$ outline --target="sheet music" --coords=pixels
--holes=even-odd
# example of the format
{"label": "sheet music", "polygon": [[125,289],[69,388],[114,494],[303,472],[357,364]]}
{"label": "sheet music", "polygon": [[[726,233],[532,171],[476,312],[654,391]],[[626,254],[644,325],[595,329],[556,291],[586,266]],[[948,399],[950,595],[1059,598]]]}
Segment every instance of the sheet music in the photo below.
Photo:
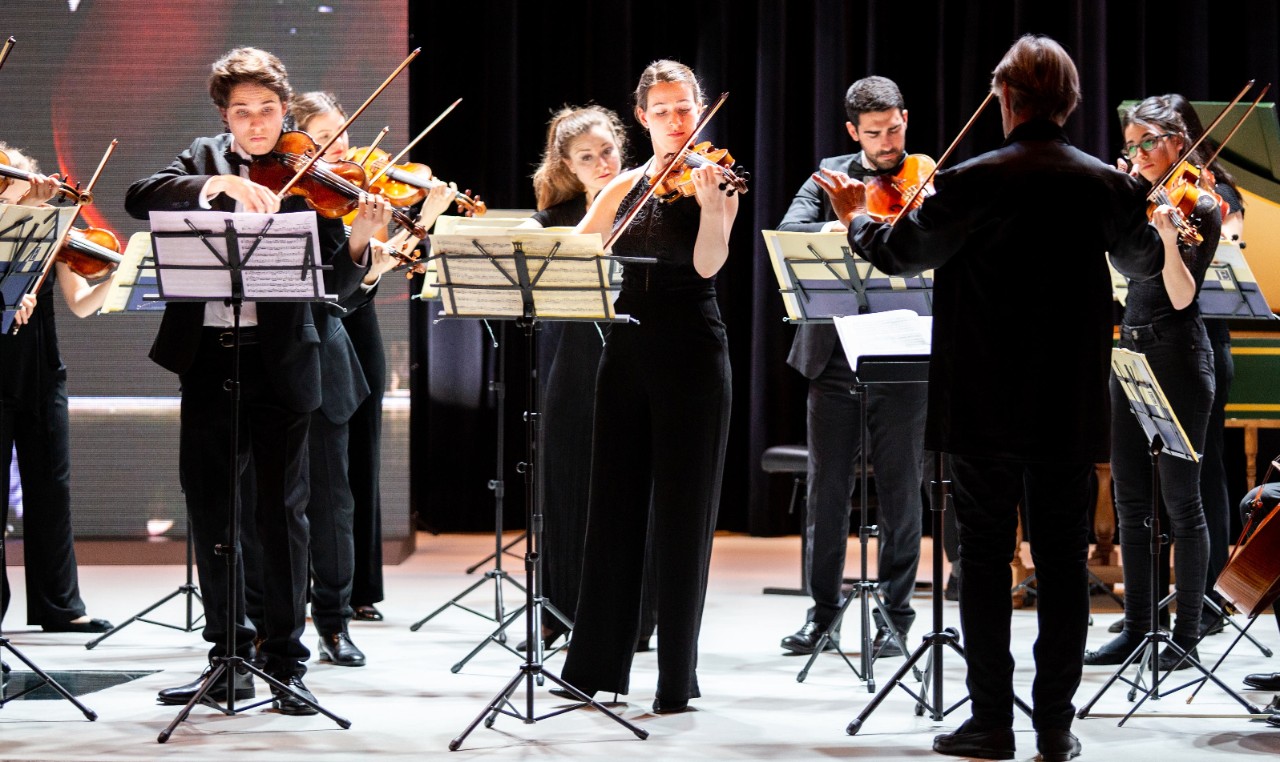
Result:
{"label": "sheet music", "polygon": [[[264,214],[200,211],[196,212],[152,212],[150,216],[154,245],[158,253],[163,248],[161,281],[164,293],[190,299],[221,299],[231,292],[231,273],[227,269],[227,221],[233,222],[239,234],[239,253],[243,264],[241,275],[245,298],[251,300],[304,300],[316,298],[315,275],[311,270],[319,268],[322,260],[315,214],[311,212]],[[310,268],[303,268],[304,250],[297,235],[309,235],[315,260]],[[192,234],[192,226],[203,232],[203,238]],[[173,237],[159,235],[168,232],[185,234]],[[336,295],[325,295],[328,300],[336,299]]]}
{"label": "sheet music", "polygon": [[929,355],[931,351],[931,317],[919,315],[909,310],[894,310],[885,312],[836,317],[834,321],[842,346],[853,368],[857,368],[860,358],[878,356],[914,355]]}
{"label": "sheet music", "polygon": [[12,328],[16,317],[16,307],[23,295],[34,289],[37,280],[41,277],[50,258],[56,254],[55,245],[61,241],[76,212],[76,208],[33,207],[14,205],[0,205],[0,333],[8,334]]}
{"label": "sheet music", "polygon": [[129,311],[163,311],[165,304],[158,300],[159,293],[156,277],[151,237],[150,233],[140,232],[131,236],[122,255],[121,261],[99,314],[110,314]]}
{"label": "sheet music", "polygon": [[913,311],[918,315],[932,313],[932,270],[911,277],[889,276],[853,252],[844,232],[813,233],[764,230],[762,232],[789,321],[826,321],[837,316],[903,310]]}
{"label": "sheet music", "polygon": [[1163,445],[1163,452],[1198,463],[1199,457],[1174,412],[1144,354],[1114,347],[1111,355],[1112,371],[1124,391],[1133,411],[1150,442],[1158,434]]}

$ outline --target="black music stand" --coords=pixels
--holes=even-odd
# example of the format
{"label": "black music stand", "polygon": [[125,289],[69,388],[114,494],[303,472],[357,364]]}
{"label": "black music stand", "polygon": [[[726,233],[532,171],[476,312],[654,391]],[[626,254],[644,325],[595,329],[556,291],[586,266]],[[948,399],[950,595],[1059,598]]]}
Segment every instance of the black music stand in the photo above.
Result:
{"label": "black music stand", "polygon": [[[1118,679],[1131,687],[1127,697],[1131,702],[1140,691],[1143,695],[1119,721],[1121,727],[1148,699],[1160,700],[1162,683],[1173,671],[1162,673],[1160,666],[1160,645],[1164,645],[1180,658],[1173,670],[1177,670],[1184,661],[1238,702],[1252,715],[1264,716],[1257,707],[1236,693],[1174,641],[1171,636],[1159,627],[1159,580],[1161,547],[1170,540],[1161,531],[1160,512],[1161,498],[1159,466],[1161,453],[1197,462],[1199,457],[1178,420],[1143,354],[1117,348],[1112,351],[1113,373],[1124,389],[1130,408],[1148,438],[1152,477],[1152,501],[1150,519],[1150,622],[1148,631],[1134,650],[1087,703],[1078,710],[1077,717],[1086,718],[1095,704]],[[1163,692],[1167,695],[1202,681],[1197,679]],[[1138,665],[1137,673],[1131,678],[1123,674],[1135,661]],[[1144,679],[1144,670],[1151,672],[1149,686]]]}
{"label": "black music stand", "polygon": [[[317,256],[318,238],[313,213],[260,214],[209,212],[151,212],[152,244],[157,276],[158,298],[165,301],[227,301],[232,308],[232,375],[227,383],[230,399],[229,465],[239,461],[241,311],[244,300],[301,302],[334,301],[325,292],[322,271],[330,268]],[[241,566],[239,474],[233,464],[228,473],[229,501],[227,543],[215,546],[215,553],[224,557],[228,595],[226,618],[226,656],[212,658],[213,667],[189,702],[157,737],[164,744],[197,704],[203,704],[231,717],[271,702],[272,698],[237,708],[234,682],[237,672],[255,675],[277,691],[287,693],[347,729],[352,724],[237,655],[235,582]],[[206,696],[219,679],[225,681],[227,700],[225,708]]]}
{"label": "black music stand", "polygon": [[[906,278],[888,276],[854,253],[845,234],[763,231],[790,323],[838,323],[848,315],[860,320],[872,315],[904,310],[916,316],[932,314],[932,272]],[[857,599],[861,613],[860,670],[838,646],[835,651],[872,694],[876,692],[873,663],[878,656],[871,627],[873,604],[890,631],[888,640],[907,653],[878,590],[878,582],[868,579],[868,541],[879,534],[877,526],[867,524],[868,494],[868,395],[873,384],[892,383],[927,383],[929,341],[925,335],[920,345],[908,350],[893,343],[874,345],[869,352],[847,350],[857,381],[851,392],[860,398],[860,485],[859,536],[861,573],[826,632],[820,636],[811,655],[795,679],[803,683],[816,659],[832,644],[848,608]],[[872,335],[881,329],[868,327]]]}
{"label": "black music stand", "polygon": [[[505,484],[505,401],[506,395],[504,347],[506,336],[505,322],[499,323],[499,332],[496,336],[486,320],[485,323],[495,356],[492,375],[487,387],[495,394],[496,430],[495,477],[488,481],[487,486],[494,496],[495,551],[465,570],[470,575],[490,560],[494,559],[494,568],[485,572],[482,577],[429,614],[412,624],[410,630],[416,632],[429,621],[452,606],[495,623],[502,624],[507,618],[502,586],[505,581],[524,593],[526,589],[503,568],[502,563],[506,551],[526,537],[523,532],[504,546],[503,539]],[[492,616],[465,605],[461,601],[491,580],[494,584],[494,612]],[[505,645],[505,630],[500,629],[492,638]],[[456,673],[466,663],[465,659],[452,669]],[[489,642],[488,637],[478,647],[475,653]]]}
{"label": "black music stand", "polygon": [[[158,300],[155,266],[150,234],[137,232],[129,241],[101,312],[107,314],[122,312],[162,312],[165,304]],[[85,643],[85,649],[91,649],[136,621],[188,633],[196,632],[203,617],[203,600],[194,579],[194,552],[191,532],[189,526],[186,533],[185,582],[163,597],[99,636]],[[173,624],[148,618],[152,612],[178,597],[183,599],[185,615],[182,624]],[[200,601],[201,612],[196,614],[195,601]]]}
{"label": "black music stand", "polygon": [[[0,207],[0,305],[3,309],[3,316],[0,320],[0,332],[7,334],[17,327],[15,320],[18,303],[40,277],[48,258],[56,254],[57,246],[70,222],[72,210],[7,205]],[[28,668],[40,679],[12,696],[6,694],[7,675],[0,682],[0,708],[46,685],[75,706],[91,722],[98,716],[14,646],[0,627],[0,655],[7,651]],[[6,567],[6,546],[3,529],[0,524],[0,572]]]}
{"label": "black music stand", "polygon": [[[569,620],[542,598],[540,585],[542,517],[537,499],[537,445],[540,422],[536,331],[539,320],[627,321],[627,317],[614,314],[612,287],[608,281],[599,236],[574,236],[531,229],[487,235],[477,234],[432,237],[433,257],[438,257],[443,318],[515,320],[525,336],[528,362],[527,375],[528,406],[524,417],[527,459],[516,468],[524,476],[526,519],[525,585],[526,601],[473,654],[507,628],[519,614],[524,613],[527,647],[520,669],[448,747],[454,752],[481,722],[491,728],[499,715],[511,716],[529,725],[589,705],[644,740],[649,734],[544,667],[540,630],[544,608],[570,626]],[[538,715],[535,710],[535,681],[540,685],[546,677],[579,702]],[[522,711],[510,698],[523,682],[527,698]]]}

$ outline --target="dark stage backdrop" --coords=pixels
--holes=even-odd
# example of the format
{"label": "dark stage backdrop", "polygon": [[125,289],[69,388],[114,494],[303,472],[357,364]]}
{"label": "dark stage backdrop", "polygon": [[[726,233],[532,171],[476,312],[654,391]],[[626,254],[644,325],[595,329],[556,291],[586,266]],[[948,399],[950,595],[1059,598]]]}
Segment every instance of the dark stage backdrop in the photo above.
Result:
{"label": "dark stage backdrop", "polygon": [[[123,242],[147,223],[129,218],[122,205],[127,185],[164,167],[196,137],[217,134],[224,129],[206,88],[211,63],[232,47],[257,46],[277,54],[287,66],[294,91],[332,90],[350,110],[357,107],[404,57],[408,15],[405,0],[330,0],[324,4],[300,0],[212,0],[164,2],[145,0],[6,0],[0,13],[0,39],[15,36],[18,42],[0,73],[0,139],[33,155],[45,172],[65,172],[87,182],[112,137],[120,142],[81,221],[112,230]],[[62,354],[68,369],[72,405],[73,509],[78,537],[145,537],[164,525],[180,537],[186,523],[177,474],[177,377],[146,359],[159,322],[158,314],[126,314],[79,320],[55,297]],[[390,406],[384,496],[388,536],[403,537],[409,533],[407,459],[408,289],[394,279],[381,291],[378,306],[389,356]],[[407,139],[409,82],[406,76],[387,89],[352,130],[353,145],[368,140],[385,124],[393,129],[384,146],[402,145]],[[406,396],[396,414],[395,390]],[[10,516],[20,531],[21,517]]]}
{"label": "dark stage backdrop", "polygon": [[[1274,3],[1247,3],[1248,13],[1211,11],[1207,2],[1014,1],[958,2],[715,0],[674,7],[625,0],[489,1],[474,6],[477,23],[449,24],[433,3],[410,3],[410,44],[426,44],[434,69],[414,71],[411,125],[417,130],[457,96],[465,102],[436,132],[420,156],[442,177],[479,191],[494,207],[532,207],[530,176],[541,150],[547,116],[561,105],[594,102],[622,112],[632,128],[632,161],[644,160],[647,143],[630,116],[630,94],[643,67],[656,58],[673,57],[694,67],[710,96],[728,90],[732,96],[706,133],[753,172],[718,288],[729,332],[734,382],[734,406],[720,520],[721,528],[766,535],[795,530],[795,518],[786,515],[789,480],[769,478],[759,470],[760,453],[770,445],[804,441],[804,381],[784,363],[794,329],[787,326],[759,230],[777,225],[794,193],[822,157],[854,150],[844,130],[843,93],[853,80],[873,73],[898,81],[911,113],[908,149],[938,157],[985,95],[991,71],[1012,41],[1022,33],[1046,33],[1072,52],[1082,74],[1083,102],[1067,127],[1078,146],[1102,158],[1116,157],[1121,141],[1114,108],[1121,100],[1177,90],[1195,100],[1228,100],[1249,78],[1280,83],[1280,20]],[[431,323],[425,305],[414,315],[414,504],[426,526],[439,529],[481,529],[492,525],[492,498],[484,484],[494,475],[493,420],[485,384],[494,355],[477,353],[482,333],[474,324]],[[990,110],[955,154],[955,162],[1000,145],[999,113]],[[522,452],[520,378],[508,393],[507,454]],[[510,524],[521,521],[520,489],[508,468],[506,502]],[[1071,235],[1072,209],[1061,213],[1062,235]],[[518,345],[510,347],[509,368],[521,368]]]}

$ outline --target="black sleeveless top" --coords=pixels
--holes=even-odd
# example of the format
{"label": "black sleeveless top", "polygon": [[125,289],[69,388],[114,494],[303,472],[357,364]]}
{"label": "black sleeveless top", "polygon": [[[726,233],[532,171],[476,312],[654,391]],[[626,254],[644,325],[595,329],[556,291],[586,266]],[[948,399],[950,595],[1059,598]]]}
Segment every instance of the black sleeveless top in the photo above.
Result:
{"label": "black sleeveless top", "polygon": [[[670,204],[653,198],[649,199],[638,212],[628,228],[613,245],[611,253],[617,256],[652,257],[658,260],[655,264],[624,263],[622,293],[658,292],[687,295],[704,294],[714,296],[714,278],[703,278],[693,266],[693,254],[699,228],[701,208],[694,197],[682,197]],[[620,220],[647,188],[647,181],[642,176],[620,204],[615,222]]]}

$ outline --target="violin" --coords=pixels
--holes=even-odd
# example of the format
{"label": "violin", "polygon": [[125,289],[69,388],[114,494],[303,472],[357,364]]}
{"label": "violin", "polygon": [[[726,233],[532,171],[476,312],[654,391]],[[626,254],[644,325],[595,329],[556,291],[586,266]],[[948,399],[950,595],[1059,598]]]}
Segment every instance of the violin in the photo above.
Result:
{"label": "violin", "polygon": [[122,261],[120,254],[120,244],[116,236],[108,230],[90,226],[82,229],[76,228],[71,229],[64,245],[58,255],[59,260],[68,266],[73,273],[90,281],[96,281],[111,275]]}
{"label": "violin", "polygon": [[[33,184],[36,173],[25,171],[11,165],[11,158],[4,152],[0,150],[0,192],[4,191],[12,180],[22,180]],[[61,182],[55,197],[66,200],[78,205],[88,204],[92,202],[92,193],[87,190],[81,190],[78,184],[72,185],[66,182]]]}
{"label": "violin", "polygon": [[[447,184],[434,178],[429,166],[418,163],[389,164],[389,154],[379,149],[353,148],[348,150],[345,159],[361,165],[367,173],[375,178],[370,189],[385,196],[393,206],[402,207],[411,206],[422,201],[431,189]],[[469,191],[459,191],[454,200],[460,212],[470,216],[483,216],[487,211],[487,205],[477,196],[472,196]]]}
{"label": "violin", "polygon": [[[716,167],[721,175],[720,189],[728,195],[747,192],[749,173],[736,164],[728,149],[715,149],[709,141],[699,143],[684,151],[676,162],[676,166],[654,189],[653,195],[663,202],[673,202],[681,198],[694,195],[695,191],[692,175],[693,170],[706,166]],[[650,177],[651,185],[654,178]]]}
{"label": "violin", "polygon": [[[921,154],[907,154],[894,171],[870,176],[865,180],[867,213],[879,222],[890,222],[905,211],[919,207],[932,189],[930,181],[938,166],[931,157]],[[928,187],[924,192],[920,190],[922,186]]]}
{"label": "violin", "polygon": [[[367,178],[363,169],[358,163],[344,160],[330,162],[316,158],[305,173],[289,187],[289,193],[300,195],[307,201],[308,206],[327,219],[338,219],[356,210],[361,193],[366,193]],[[307,133],[300,131],[285,131],[271,152],[255,158],[250,167],[250,180],[278,193],[290,183],[297,171],[317,156],[319,146]],[[408,214],[393,208],[392,217],[395,222],[419,237],[426,237],[426,233]]]}
{"label": "violin", "polygon": [[1173,208],[1172,220],[1177,230],[1180,242],[1192,246],[1201,244],[1204,240],[1197,227],[1194,212],[1202,193],[1209,193],[1220,205],[1222,200],[1200,187],[1201,169],[1187,160],[1182,160],[1167,177],[1163,184],[1156,186],[1148,195],[1148,220],[1152,217],[1155,210],[1159,205],[1167,205]]}

